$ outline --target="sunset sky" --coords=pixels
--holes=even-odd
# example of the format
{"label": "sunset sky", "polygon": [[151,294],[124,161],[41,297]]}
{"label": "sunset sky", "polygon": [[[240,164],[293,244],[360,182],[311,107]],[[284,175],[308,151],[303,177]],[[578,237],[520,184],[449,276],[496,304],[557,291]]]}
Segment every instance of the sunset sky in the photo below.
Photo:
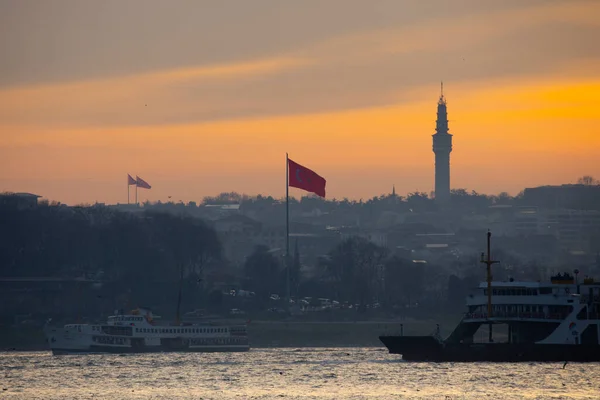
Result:
{"label": "sunset sky", "polygon": [[31,192],[69,204],[127,202],[126,173],[141,176],[154,187],[138,193],[141,200],[195,200],[224,191],[285,195],[285,155],[326,177],[328,198],[366,199],[395,189],[401,194],[417,190],[430,192],[434,186],[432,141],[440,83],[443,79],[454,146],[451,158],[451,186],[492,194],[504,191],[515,194],[526,187],[548,184],[574,183],[580,175],[600,176],[600,0],[309,0],[293,1],[271,0],[101,0],[0,0],[0,191]]}

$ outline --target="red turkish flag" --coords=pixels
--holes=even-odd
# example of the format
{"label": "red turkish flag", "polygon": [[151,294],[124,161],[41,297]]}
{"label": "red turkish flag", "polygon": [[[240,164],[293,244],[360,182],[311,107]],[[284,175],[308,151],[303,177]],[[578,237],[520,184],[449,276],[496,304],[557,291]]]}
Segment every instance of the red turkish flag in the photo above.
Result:
{"label": "red turkish flag", "polygon": [[128,185],[136,185],[136,183],[137,183],[135,179],[133,179],[128,173]]}
{"label": "red turkish flag", "polygon": [[326,186],[326,180],[313,171],[289,159],[288,160],[288,170],[289,186],[305,190],[306,191],[314,193],[324,198],[326,194],[325,188]]}
{"label": "red turkish flag", "polygon": [[136,175],[137,187],[147,189],[151,189],[151,186],[141,178],[137,176]]}

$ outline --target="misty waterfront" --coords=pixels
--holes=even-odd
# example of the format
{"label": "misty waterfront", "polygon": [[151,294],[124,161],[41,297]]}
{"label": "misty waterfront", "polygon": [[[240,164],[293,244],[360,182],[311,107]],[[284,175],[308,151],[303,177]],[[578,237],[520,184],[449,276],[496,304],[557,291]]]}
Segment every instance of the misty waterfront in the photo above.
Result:
{"label": "misty waterfront", "polygon": [[[180,274],[183,270],[181,317],[188,321],[219,319],[250,321],[251,344],[263,347],[286,346],[380,346],[377,335],[398,332],[402,323],[406,334],[430,334],[439,322],[443,334],[449,334],[465,311],[464,299],[485,277],[479,258],[488,226],[494,229],[493,255],[502,262],[493,268],[495,280],[547,281],[552,273],[580,270],[582,275],[600,277],[598,195],[600,188],[592,178],[577,185],[533,188],[514,198],[505,194],[490,196],[464,190],[451,190],[451,210],[443,209],[425,193],[413,193],[402,197],[394,192],[362,202],[305,197],[291,202],[290,310],[286,306],[288,270],[285,263],[284,203],[270,197],[252,197],[231,193],[205,198],[200,204],[148,203],[142,205],[96,205],[71,207],[17,194],[0,195],[2,292],[0,345],[4,348],[46,349],[41,327],[50,317],[55,324],[76,322],[102,322],[116,310],[147,306],[168,321],[174,320]],[[334,325],[358,321],[372,325]]]}
{"label": "misty waterfront", "polygon": [[92,355],[53,357],[48,353],[0,353],[0,372],[2,376],[2,398],[7,399],[240,399],[393,399],[441,399],[445,400],[514,399],[596,399],[600,389],[600,364],[568,364],[563,370],[562,363],[532,363],[510,364],[478,363],[407,363],[381,349],[349,348],[278,349],[252,350],[247,353],[112,355]]}

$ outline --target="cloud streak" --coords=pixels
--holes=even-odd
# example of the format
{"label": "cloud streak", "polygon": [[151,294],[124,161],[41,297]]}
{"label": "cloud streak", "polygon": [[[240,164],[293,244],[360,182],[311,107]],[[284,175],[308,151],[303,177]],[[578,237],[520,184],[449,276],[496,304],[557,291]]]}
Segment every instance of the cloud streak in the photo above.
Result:
{"label": "cloud streak", "polygon": [[[0,117],[7,126],[123,126],[180,124],[234,119],[261,118],[272,115],[302,114],[379,106],[424,99],[412,97],[420,88],[444,78],[447,82],[486,81],[508,76],[517,79],[551,73],[558,74],[583,58],[600,60],[600,52],[591,36],[592,32],[600,35],[600,23],[590,16],[596,8],[600,14],[600,3],[584,2],[549,2],[541,5],[508,9],[491,13],[483,11],[447,18],[438,17],[397,28],[371,31],[328,39],[266,58],[211,66],[185,67],[161,71],[94,80],[14,88],[0,91]],[[586,72],[592,75],[598,64]],[[556,24],[565,24],[562,29],[556,30]]]}

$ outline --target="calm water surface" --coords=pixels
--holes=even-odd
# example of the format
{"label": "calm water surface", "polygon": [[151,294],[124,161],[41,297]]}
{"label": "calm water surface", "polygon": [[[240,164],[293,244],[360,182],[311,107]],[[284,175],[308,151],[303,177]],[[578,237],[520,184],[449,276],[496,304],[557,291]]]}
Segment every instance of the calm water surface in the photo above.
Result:
{"label": "calm water surface", "polygon": [[440,364],[403,362],[383,349],[347,348],[326,349],[254,349],[247,353],[110,355],[53,356],[49,353],[0,353],[0,399],[282,399],[583,399],[600,399],[600,364],[583,364],[569,363],[564,370],[561,363],[538,363],[504,364],[481,363],[473,364],[445,363]]}

